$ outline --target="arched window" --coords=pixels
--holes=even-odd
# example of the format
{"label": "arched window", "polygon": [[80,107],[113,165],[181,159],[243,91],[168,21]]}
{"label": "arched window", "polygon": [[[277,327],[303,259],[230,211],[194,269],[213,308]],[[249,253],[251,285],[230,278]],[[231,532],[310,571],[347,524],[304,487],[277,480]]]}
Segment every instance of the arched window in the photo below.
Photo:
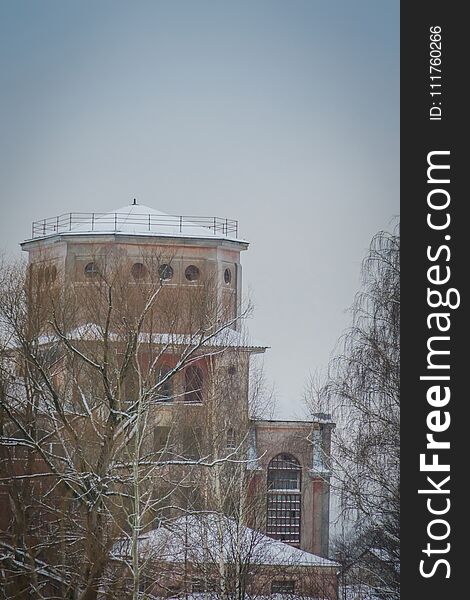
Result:
{"label": "arched window", "polygon": [[193,365],[187,367],[185,374],[185,395],[184,400],[187,402],[202,402],[203,380],[203,373],[200,367]]}
{"label": "arched window", "polygon": [[297,459],[290,454],[282,453],[274,457],[268,465],[267,480],[267,534],[273,538],[296,546],[300,545],[301,497],[301,467]]}

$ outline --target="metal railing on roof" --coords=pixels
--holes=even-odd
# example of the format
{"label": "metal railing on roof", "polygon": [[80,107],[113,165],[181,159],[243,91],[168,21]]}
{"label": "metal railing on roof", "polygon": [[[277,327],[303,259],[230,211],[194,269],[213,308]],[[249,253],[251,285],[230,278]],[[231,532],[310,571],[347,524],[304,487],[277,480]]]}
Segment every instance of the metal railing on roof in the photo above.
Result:
{"label": "metal railing on roof", "polygon": [[178,215],[156,215],[152,214],[100,213],[95,212],[91,213],[69,213],[32,222],[32,239],[59,233],[74,232],[78,233],[97,232],[102,233],[125,232],[129,228],[130,235],[134,227],[139,233],[162,234],[171,235],[175,233],[191,235],[191,229],[198,227],[208,229],[208,235],[220,235],[238,238],[238,220],[215,217],[188,216]]}

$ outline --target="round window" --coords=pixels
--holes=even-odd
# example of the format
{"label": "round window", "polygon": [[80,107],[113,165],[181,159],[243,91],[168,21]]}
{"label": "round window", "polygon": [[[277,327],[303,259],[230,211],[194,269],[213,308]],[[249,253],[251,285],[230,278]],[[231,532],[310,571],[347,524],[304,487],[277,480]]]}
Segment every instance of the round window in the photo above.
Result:
{"label": "round window", "polygon": [[186,268],[185,272],[185,276],[188,281],[193,281],[198,280],[200,276],[200,272],[198,268],[193,265],[191,265]]}
{"label": "round window", "polygon": [[173,278],[174,272],[173,268],[170,265],[166,264],[162,264],[159,268],[158,270],[159,276],[161,280],[170,280]]}
{"label": "round window", "polygon": [[224,272],[224,281],[227,285],[231,283],[232,276],[231,271],[229,268],[226,268]]}
{"label": "round window", "polygon": [[136,279],[140,279],[144,277],[146,273],[146,267],[141,263],[134,263],[132,267],[131,271],[134,278]]}
{"label": "round window", "polygon": [[96,263],[92,262],[90,262],[85,266],[84,271],[86,277],[93,277],[97,275],[98,273],[98,269]]}

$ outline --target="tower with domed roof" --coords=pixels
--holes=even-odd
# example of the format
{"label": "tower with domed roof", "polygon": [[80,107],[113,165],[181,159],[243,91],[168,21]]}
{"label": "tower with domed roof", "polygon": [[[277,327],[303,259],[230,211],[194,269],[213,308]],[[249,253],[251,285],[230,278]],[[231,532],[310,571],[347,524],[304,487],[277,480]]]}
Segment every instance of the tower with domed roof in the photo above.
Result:
{"label": "tower with domed roof", "polygon": [[[166,439],[174,414],[179,414],[178,420],[192,423],[194,431],[199,430],[195,425],[204,413],[210,375],[215,361],[222,363],[227,375],[222,393],[224,415],[214,415],[220,421],[228,451],[236,446],[236,431],[229,423],[244,414],[249,425],[246,467],[259,489],[265,489],[265,532],[274,538],[323,556],[328,555],[329,513],[329,473],[328,463],[331,431],[334,426],[328,415],[319,415],[315,422],[250,419],[248,411],[250,356],[266,351],[266,346],[248,341],[242,331],[242,277],[241,254],[250,244],[239,237],[238,222],[224,218],[169,215],[134,201],[130,204],[108,213],[71,213],[34,222],[31,237],[20,245],[29,255],[29,275],[48,289],[73,290],[85,292],[119,272],[121,292],[131,315],[145,311],[145,294],[140,293],[158,281],[158,309],[152,319],[145,321],[140,329],[143,341],[156,340],[165,350],[158,362],[159,376],[174,369],[174,378],[163,386],[157,399],[159,420],[155,425],[155,443],[167,445]],[[201,334],[209,338],[210,359],[193,354],[184,369],[177,369],[180,346],[190,347]],[[93,326],[79,302],[74,327],[91,335]],[[223,336],[216,332],[219,324],[223,330]]]}
{"label": "tower with domed roof", "polygon": [[[36,271],[39,276],[51,282],[60,275],[65,285],[79,285],[92,281],[112,258],[118,256],[123,268],[129,269],[129,283],[144,283],[147,277],[158,275],[168,290],[190,293],[191,288],[197,288],[210,281],[217,296],[217,301],[226,307],[227,317],[232,319],[234,328],[239,329],[239,316],[241,304],[242,276],[240,253],[248,248],[248,242],[238,238],[238,222],[217,217],[191,217],[179,215],[169,215],[140,204],[132,203],[108,213],[71,213],[33,223],[31,238],[21,244],[23,250],[28,252],[30,269]],[[152,268],[157,273],[149,273]]]}

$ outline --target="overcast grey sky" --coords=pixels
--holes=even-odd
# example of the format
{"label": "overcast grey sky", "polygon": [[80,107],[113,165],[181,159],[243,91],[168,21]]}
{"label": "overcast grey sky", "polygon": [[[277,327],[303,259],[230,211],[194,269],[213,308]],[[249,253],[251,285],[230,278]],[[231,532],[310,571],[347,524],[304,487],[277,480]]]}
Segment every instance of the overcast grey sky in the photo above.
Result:
{"label": "overcast grey sky", "polygon": [[215,215],[239,219],[242,237],[252,242],[249,250],[243,254],[244,286],[255,302],[255,313],[249,327],[254,338],[271,346],[264,361],[268,380],[276,385],[281,417],[301,415],[303,390],[310,373],[325,369],[336,341],[350,321],[346,310],[359,286],[360,263],[375,231],[391,228],[399,203],[399,0],[368,0],[120,1],[3,0],[0,4],[0,185],[2,210],[0,246],[10,254],[19,253],[18,243],[29,236],[31,221],[71,211],[110,211],[136,198],[142,203],[172,214]]}

